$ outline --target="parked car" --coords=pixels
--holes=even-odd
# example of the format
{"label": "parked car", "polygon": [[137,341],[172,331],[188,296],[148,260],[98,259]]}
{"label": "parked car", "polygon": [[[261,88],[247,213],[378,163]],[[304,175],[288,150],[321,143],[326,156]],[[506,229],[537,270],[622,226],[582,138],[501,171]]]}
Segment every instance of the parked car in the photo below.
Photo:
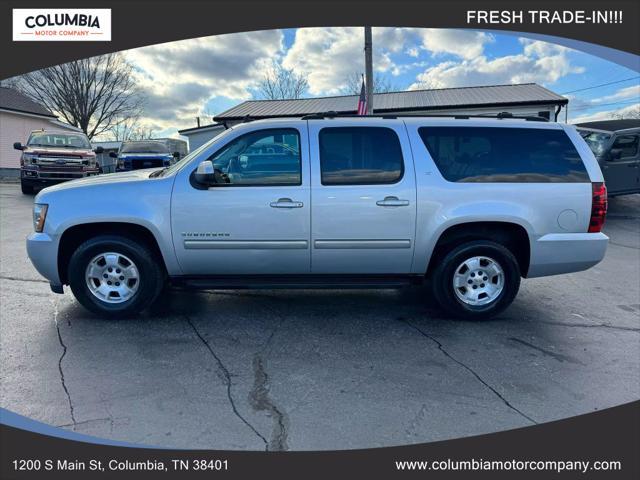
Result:
{"label": "parked car", "polygon": [[123,142],[118,152],[110,152],[109,156],[113,158],[117,158],[117,171],[126,171],[159,167],[168,166],[172,163],[174,159],[179,157],[179,152],[170,153],[168,146],[163,141],[151,140],[146,140],[142,141],[131,141]]}
{"label": "parked car", "polygon": [[[451,315],[479,319],[499,313],[514,300],[522,277],[538,277],[586,270],[602,260],[609,238],[601,233],[607,206],[603,177],[594,155],[573,126],[513,119],[459,118],[351,118],[312,116],[299,119],[272,119],[235,125],[170,167],[123,173],[48,188],[35,197],[34,232],[26,239],[29,258],[58,294],[68,284],[79,302],[92,311],[108,315],[130,315],[152,305],[167,282],[198,288],[396,287],[428,281],[437,300]],[[108,198],[110,202],[93,202],[93,198]]]}
{"label": "parked car", "polygon": [[580,134],[592,150],[598,161],[602,170],[610,197],[627,194],[640,193],[640,153],[639,149],[640,129],[640,119],[623,119],[592,122],[577,124]]}
{"label": "parked car", "polygon": [[25,146],[19,142],[13,143],[14,149],[22,151],[20,162],[21,168],[21,189],[23,194],[32,194],[36,186],[46,186],[70,180],[96,175],[100,172],[96,162],[96,153],[101,153],[103,148],[99,147],[94,151],[85,133],[74,133],[38,130],[31,133]]}

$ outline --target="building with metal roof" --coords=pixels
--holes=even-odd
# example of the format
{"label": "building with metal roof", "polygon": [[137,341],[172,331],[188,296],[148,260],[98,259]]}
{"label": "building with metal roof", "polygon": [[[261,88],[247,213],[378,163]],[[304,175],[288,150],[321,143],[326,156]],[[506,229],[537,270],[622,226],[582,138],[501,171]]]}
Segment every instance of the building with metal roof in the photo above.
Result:
{"label": "building with metal roof", "polygon": [[[373,94],[373,113],[423,114],[488,114],[504,112],[521,115],[540,115],[553,120],[560,109],[568,103],[568,99],[534,83],[526,84],[502,85],[405,91]],[[295,117],[322,112],[356,113],[358,99],[357,95],[341,96],[287,100],[252,100],[246,101],[214,117],[214,122],[227,123],[241,121],[246,118],[256,119],[278,117]]]}

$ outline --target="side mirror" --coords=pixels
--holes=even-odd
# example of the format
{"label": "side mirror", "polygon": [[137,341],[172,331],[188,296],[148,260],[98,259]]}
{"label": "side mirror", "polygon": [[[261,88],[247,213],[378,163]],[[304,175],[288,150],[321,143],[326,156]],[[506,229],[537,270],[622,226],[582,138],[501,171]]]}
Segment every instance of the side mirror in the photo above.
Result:
{"label": "side mirror", "polygon": [[207,185],[212,184],[216,182],[215,175],[215,170],[212,162],[208,160],[200,162],[194,174],[194,179],[200,184]]}
{"label": "side mirror", "polygon": [[95,148],[94,151],[96,154],[100,154],[104,152],[104,148],[101,146],[99,146]]}
{"label": "side mirror", "polygon": [[610,161],[612,161],[620,159],[622,156],[622,149],[611,149],[607,158]]}
{"label": "side mirror", "polygon": [[109,157],[113,158],[117,158],[118,156],[117,152],[112,151],[110,152],[109,153]]}
{"label": "side mirror", "polygon": [[180,153],[176,151],[172,153],[173,157],[177,159],[180,158]]}
{"label": "side mirror", "polygon": [[13,148],[17,150],[24,150],[24,146],[19,142],[15,142],[13,145]]}

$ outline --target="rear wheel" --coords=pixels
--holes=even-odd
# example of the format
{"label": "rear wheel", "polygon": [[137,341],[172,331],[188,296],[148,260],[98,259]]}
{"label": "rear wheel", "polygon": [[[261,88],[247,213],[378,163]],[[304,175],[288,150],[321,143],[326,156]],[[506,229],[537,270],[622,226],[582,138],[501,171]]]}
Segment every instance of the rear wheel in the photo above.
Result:
{"label": "rear wheel", "polygon": [[21,181],[21,192],[24,194],[32,194],[34,193],[34,189],[33,185],[27,184],[23,181]]}
{"label": "rear wheel", "polygon": [[434,296],[440,305],[453,316],[469,319],[479,319],[488,318],[498,314],[511,304],[519,290],[520,280],[520,273],[517,261],[513,254],[504,246],[491,241],[479,240],[465,243],[450,250],[439,263],[432,276],[432,287]]}
{"label": "rear wheel", "polygon": [[69,282],[75,297],[86,308],[98,314],[108,316],[125,316],[135,314],[148,307],[157,299],[165,282],[165,274],[159,261],[146,246],[126,237],[105,235],[92,238],[80,245],[71,257],[69,265]]}

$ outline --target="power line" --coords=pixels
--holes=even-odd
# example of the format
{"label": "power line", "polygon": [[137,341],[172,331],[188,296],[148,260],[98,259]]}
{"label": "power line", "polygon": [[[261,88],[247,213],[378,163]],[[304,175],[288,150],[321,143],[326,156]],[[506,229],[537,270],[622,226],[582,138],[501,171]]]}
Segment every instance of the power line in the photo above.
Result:
{"label": "power line", "polygon": [[621,80],[605,83],[588,87],[574,90],[560,93],[563,95],[566,94],[579,92],[598,88],[611,85],[625,82],[637,79],[640,79],[640,76],[635,76],[637,77],[633,77]]}

